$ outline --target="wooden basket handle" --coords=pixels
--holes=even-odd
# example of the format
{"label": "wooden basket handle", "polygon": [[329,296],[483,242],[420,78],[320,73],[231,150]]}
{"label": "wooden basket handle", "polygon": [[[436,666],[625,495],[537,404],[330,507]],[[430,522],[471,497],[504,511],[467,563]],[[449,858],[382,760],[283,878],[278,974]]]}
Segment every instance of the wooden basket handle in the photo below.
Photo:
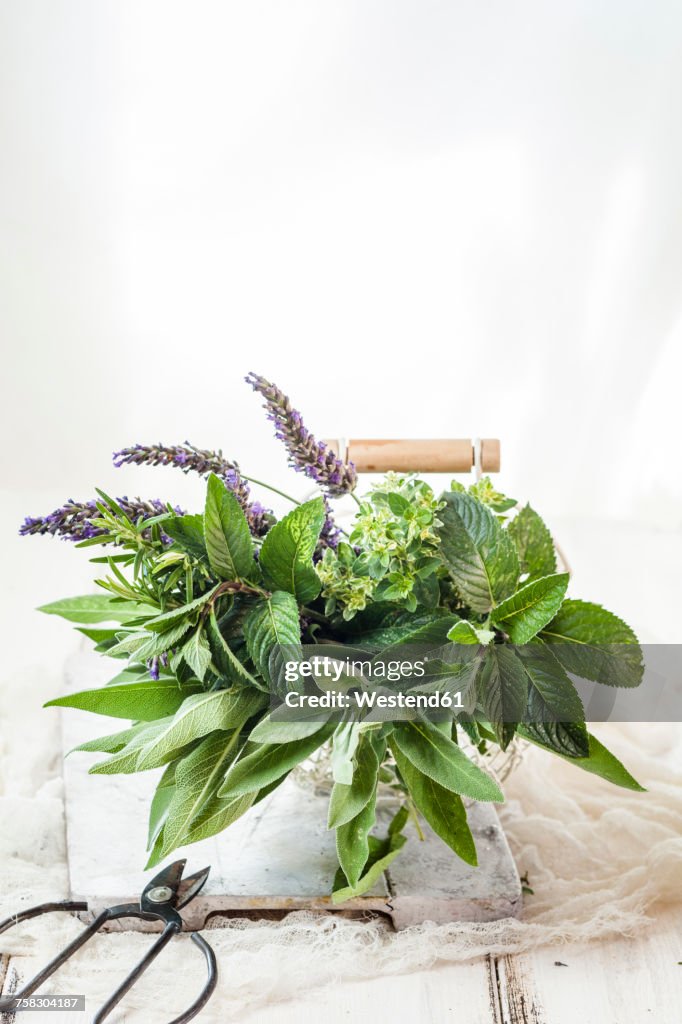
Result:
{"label": "wooden basket handle", "polygon": [[359,472],[386,472],[390,471],[405,472],[460,473],[471,471],[476,465],[476,449],[480,444],[480,459],[479,464],[481,472],[498,472],[500,468],[500,441],[496,439],[483,439],[477,442],[471,439],[353,439],[345,441],[338,439],[326,439],[326,444],[346,462],[353,462]]}

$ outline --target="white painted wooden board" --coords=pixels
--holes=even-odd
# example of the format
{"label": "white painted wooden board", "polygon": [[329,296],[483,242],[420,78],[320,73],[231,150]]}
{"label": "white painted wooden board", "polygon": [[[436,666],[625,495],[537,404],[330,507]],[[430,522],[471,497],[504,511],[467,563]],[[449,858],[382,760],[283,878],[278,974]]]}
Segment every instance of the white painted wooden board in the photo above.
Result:
{"label": "white painted wooden board", "polygon": [[[314,795],[290,779],[219,836],[174,852],[168,861],[187,856],[189,872],[211,864],[211,875],[203,892],[182,912],[188,928],[202,928],[207,916],[224,911],[249,910],[334,909],[330,897],[336,865],[334,833],[326,829],[327,798]],[[389,914],[398,929],[427,920],[442,922],[457,920],[489,921],[520,914],[522,886],[493,806],[480,804],[470,807],[469,819],[479,855],[479,867],[472,868],[462,862],[427,828],[424,843],[413,832],[404,850],[370,893],[342,904],[344,910],[361,909]],[[136,775],[87,775],[88,766],[103,755],[76,753],[66,759],[64,768],[69,870],[73,898],[88,900],[91,914],[108,905],[136,898],[151,876],[143,874],[148,808],[159,773],[155,771]],[[61,714],[65,752],[92,736],[121,729],[122,722],[68,709]],[[72,692],[105,683],[111,666],[89,653],[76,656],[67,667],[67,689]],[[379,823],[388,816],[379,811]]]}

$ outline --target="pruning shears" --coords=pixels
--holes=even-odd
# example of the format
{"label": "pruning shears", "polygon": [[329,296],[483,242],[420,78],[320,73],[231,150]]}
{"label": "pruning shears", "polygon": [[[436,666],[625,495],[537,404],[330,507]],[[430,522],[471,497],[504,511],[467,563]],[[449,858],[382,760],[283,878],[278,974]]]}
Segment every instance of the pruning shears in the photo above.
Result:
{"label": "pruning shears", "polygon": [[[128,918],[135,918],[146,921],[160,921],[164,926],[162,932],[144,956],[95,1014],[91,1024],[100,1024],[118,1004],[169,942],[182,931],[183,923],[179,910],[197,896],[208,878],[210,867],[182,879],[186,861],[181,859],[163,868],[145,887],[138,902],[120,904],[105,909],[67,946],[18,992],[0,998],[0,1011],[13,1008],[17,1001],[31,996],[39,987],[83,946],[108,922]],[[214,950],[199,932],[191,932],[191,939],[204,955],[207,969],[207,980],[200,994],[184,1012],[172,1020],[169,1024],[185,1024],[191,1020],[203,1009],[216,987],[218,972]],[[21,912],[0,923],[0,934],[19,923],[54,911],[80,912],[89,910],[87,902],[71,901],[44,903]]]}

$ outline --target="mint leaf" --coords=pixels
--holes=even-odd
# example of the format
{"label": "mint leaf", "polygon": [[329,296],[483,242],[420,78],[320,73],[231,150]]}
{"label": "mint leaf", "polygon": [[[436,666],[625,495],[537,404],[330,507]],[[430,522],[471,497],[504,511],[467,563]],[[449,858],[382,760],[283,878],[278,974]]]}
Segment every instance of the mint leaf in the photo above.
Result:
{"label": "mint leaf", "polygon": [[192,635],[182,647],[182,656],[187,664],[199,680],[203,681],[211,663],[211,653],[208,641],[202,628],[200,626]]}
{"label": "mint leaf", "polygon": [[621,619],[597,604],[576,600],[566,600],[557,616],[540,632],[541,639],[552,646],[553,653],[567,671],[581,678],[616,687],[637,687],[643,678],[642,652],[634,633]]}
{"label": "mint leaf", "polygon": [[270,529],[266,535],[260,554],[259,563],[263,573],[266,586],[274,590],[285,591],[295,596],[299,604],[307,604],[317,597],[322,587],[314,567],[312,559],[325,518],[325,510],[323,498],[316,498],[296,508]]}
{"label": "mint leaf", "polygon": [[421,772],[396,746],[393,751],[398,769],[416,806],[436,834],[462,859],[468,864],[477,865],[477,856],[473,837],[468,825],[466,813],[461,797]]}
{"label": "mint leaf", "polygon": [[229,799],[259,790],[286,774],[325,742],[333,730],[333,725],[324,725],[320,731],[309,737],[287,743],[272,745],[264,745],[246,755],[232,767],[219,792],[220,799]]}
{"label": "mint leaf", "polygon": [[477,691],[479,700],[502,749],[506,748],[513,737],[518,723],[524,720],[527,704],[529,684],[527,674],[513,650],[505,645],[491,645],[486,652],[486,656],[477,681]]}
{"label": "mint leaf", "polygon": [[503,794],[493,779],[469,760],[456,743],[449,739],[432,723],[410,722],[397,724],[389,739],[391,749],[406,757],[417,769],[450,791],[482,802],[487,801],[504,802]]}
{"label": "mint leaf", "polygon": [[641,786],[627,770],[619,759],[613,754],[592,734],[588,733],[588,755],[584,757],[574,757],[556,750],[552,745],[545,742],[532,733],[524,726],[519,726],[519,734],[536,745],[552,752],[570,763],[619,787],[639,792],[646,792],[645,788]]}
{"label": "mint leaf", "polygon": [[549,647],[541,644],[529,644],[518,651],[518,656],[530,682],[529,698],[526,719],[526,730],[556,751],[571,757],[588,756],[588,740],[584,722],[584,711],[580,697],[571,681]]}
{"label": "mint leaf", "polygon": [[284,645],[295,652],[300,649],[300,629],[298,605],[293,595],[283,591],[276,591],[272,595],[255,606],[244,621],[244,634],[249,654],[259,672],[270,686],[278,690],[282,685],[281,677],[284,659],[280,646]]}
{"label": "mint leaf", "polygon": [[164,532],[174,540],[182,550],[200,560],[206,560],[207,554],[204,536],[204,521],[201,515],[186,514],[169,518],[164,521],[163,528]]}
{"label": "mint leaf", "polygon": [[526,505],[511,522],[507,529],[515,544],[518,554],[522,572],[528,574],[532,578],[546,576],[556,572],[556,554],[553,540],[547,526],[538,514],[530,505]]}
{"label": "mint leaf", "polygon": [[518,558],[513,542],[490,509],[469,495],[456,491],[446,492],[441,496],[446,506],[437,513],[442,524],[437,531],[440,541],[439,554],[451,575],[462,598],[472,610],[484,613],[511,594],[516,586],[519,574]]}
{"label": "mint leaf", "polygon": [[124,623],[138,618],[151,610],[148,605],[119,599],[107,594],[94,594],[63,599],[42,606],[37,609],[43,613],[57,615],[71,622],[86,624],[93,624],[101,622],[119,622]]}
{"label": "mint leaf", "polygon": [[513,643],[521,645],[526,643],[551,621],[561,606],[569,580],[568,572],[543,577],[527,583],[493,610],[491,616],[492,621],[503,628]]}
{"label": "mint leaf", "polygon": [[44,706],[55,706],[76,708],[108,716],[138,721],[152,721],[175,713],[187,696],[200,690],[198,681],[180,685],[176,679],[163,678],[157,681],[150,679],[141,682],[106,686],[102,688],[83,691],[48,701]]}
{"label": "mint leaf", "polygon": [[204,520],[204,530],[206,547],[210,566],[219,578],[228,580],[253,579],[258,573],[257,564],[254,559],[254,548],[247,520],[235,496],[218,477],[212,474],[208,480]]}

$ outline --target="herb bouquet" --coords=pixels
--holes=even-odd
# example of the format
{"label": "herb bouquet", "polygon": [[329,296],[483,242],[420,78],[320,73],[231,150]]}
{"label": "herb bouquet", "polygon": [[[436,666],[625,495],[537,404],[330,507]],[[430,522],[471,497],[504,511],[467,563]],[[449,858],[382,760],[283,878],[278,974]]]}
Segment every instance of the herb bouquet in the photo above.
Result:
{"label": "herb bouquet", "polygon": [[[221,832],[281,784],[292,770],[324,746],[330,747],[332,779],[328,825],[335,829],[339,866],[332,896],[337,903],[368,890],[405,843],[405,822],[422,818],[459,858],[476,865],[476,852],[463,800],[503,801],[497,782],[479,765],[487,750],[506,749],[517,735],[622,787],[641,789],[619,761],[588,733],[573,675],[615,686],[636,686],[641,678],[641,653],[631,628],[599,605],[565,598],[569,576],[558,571],[552,537],[536,511],[497,494],[487,477],[467,489],[455,482],[440,497],[420,478],[389,474],[360,501],[348,535],[334,523],[330,501],[356,492],[357,472],[311,435],[283,392],[253,373],[246,380],[259,392],[293,468],[315,481],[322,493],[278,520],[250,495],[251,479],[220,453],[184,446],[133,446],[115,454],[115,465],[167,465],[208,477],[204,513],[192,514],[160,501],[113,499],[104,494],[83,504],[71,501],[46,517],[26,519],[21,534],[56,534],[98,551],[92,561],[103,567],[99,595],[64,599],[41,609],[74,622],[102,654],[127,663],[108,685],[48,702],[127,720],[126,729],[85,743],[79,749],[108,755],[90,769],[94,775],[163,769],[149,813],[149,867],[178,847]],[[278,717],[288,685],[283,671],[287,655],[300,659],[313,644],[318,651],[369,650],[382,664],[412,645],[437,651],[432,676],[419,680],[422,693],[453,679],[458,699],[437,717],[409,709],[381,720],[364,713],[333,715],[330,710]],[[390,785],[400,802],[386,835],[375,835],[377,788]],[[346,677],[346,694],[363,686],[353,675]],[[464,751],[478,748],[477,764]]]}

